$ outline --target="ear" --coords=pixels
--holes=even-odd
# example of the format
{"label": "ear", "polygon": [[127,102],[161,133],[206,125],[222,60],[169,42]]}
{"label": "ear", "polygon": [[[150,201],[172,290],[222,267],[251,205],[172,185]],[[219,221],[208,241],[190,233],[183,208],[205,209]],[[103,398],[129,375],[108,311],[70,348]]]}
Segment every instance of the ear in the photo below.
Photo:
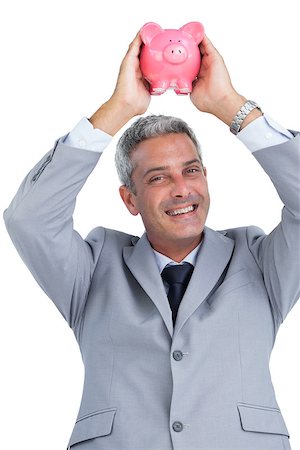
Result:
{"label": "ear", "polygon": [[189,22],[180,28],[180,30],[185,32],[191,35],[196,43],[197,44],[199,44],[202,40],[204,36],[204,29],[203,25],[199,22]]}
{"label": "ear", "polygon": [[135,197],[136,197],[134,193],[128,189],[125,185],[121,185],[119,189],[119,192],[122,199],[127,208],[132,215],[138,215],[139,211],[136,205]]}
{"label": "ear", "polygon": [[207,177],[207,168],[205,167],[203,167],[203,173],[205,177],[206,179]]}
{"label": "ear", "polygon": [[142,27],[140,31],[140,35],[142,40],[145,45],[149,45],[151,41],[155,36],[163,31],[163,29],[157,24],[153,22],[148,22]]}

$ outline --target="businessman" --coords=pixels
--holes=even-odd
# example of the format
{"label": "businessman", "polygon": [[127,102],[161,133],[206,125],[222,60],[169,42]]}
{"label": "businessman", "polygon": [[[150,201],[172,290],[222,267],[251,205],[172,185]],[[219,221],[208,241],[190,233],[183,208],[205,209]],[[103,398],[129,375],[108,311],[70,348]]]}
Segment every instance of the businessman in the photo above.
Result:
{"label": "businessman", "polygon": [[[299,297],[300,212],[299,181],[300,165],[299,134],[285,129],[263,114],[258,104],[240,95],[233,87],[223,59],[206,36],[201,44],[202,65],[190,97],[197,110],[215,115],[244,143],[271,179],[284,205],[281,223],[268,235],[254,225],[216,232],[205,225],[210,203],[206,172],[197,139],[188,125],[180,119],[161,115],[140,117],[124,133],[117,144],[116,165],[121,181],[120,194],[129,212],[142,217],[146,232],[141,238],[101,227],[94,228],[84,240],[73,228],[72,218],[76,197],[113,135],[131,119],[146,112],[150,101],[149,88],[139,69],[140,38],[138,33],[122,62],[114,94],[89,120],[85,118],[67,135],[59,139],[55,145],[28,174],[4,215],[9,234],[20,255],[40,285],[56,305],[72,329],[80,347],[85,367],[85,376],[82,400],[68,448],[78,450],[290,450],[288,431],[276,400],[269,370],[269,359],[279,327]],[[96,207],[101,208],[101,198]]]}

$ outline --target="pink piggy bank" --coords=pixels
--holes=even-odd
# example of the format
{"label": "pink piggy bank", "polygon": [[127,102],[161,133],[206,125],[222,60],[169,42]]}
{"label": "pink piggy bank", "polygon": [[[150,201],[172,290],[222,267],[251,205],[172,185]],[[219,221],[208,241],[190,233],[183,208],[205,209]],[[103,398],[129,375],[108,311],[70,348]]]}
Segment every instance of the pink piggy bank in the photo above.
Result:
{"label": "pink piggy bank", "polygon": [[189,94],[192,90],[192,82],[197,76],[199,72],[201,61],[201,57],[198,45],[204,37],[204,28],[202,24],[198,22],[190,22],[178,29],[162,29],[157,23],[149,22],[144,25],[140,31],[140,35],[144,45],[141,50],[140,59],[140,65],[143,76],[150,84],[150,93],[153,95],[160,95],[170,88],[174,89],[176,94]]}

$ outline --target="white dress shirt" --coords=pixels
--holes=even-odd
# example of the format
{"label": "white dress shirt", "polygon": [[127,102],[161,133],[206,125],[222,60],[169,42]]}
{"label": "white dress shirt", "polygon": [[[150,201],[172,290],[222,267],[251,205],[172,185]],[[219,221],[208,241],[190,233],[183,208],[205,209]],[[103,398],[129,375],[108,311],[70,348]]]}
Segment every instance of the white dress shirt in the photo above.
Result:
{"label": "white dress shirt", "polygon": [[153,250],[160,274],[166,266],[173,265],[183,264],[183,263],[187,262],[194,266],[195,266],[197,256],[199,249],[201,245],[201,241],[195,249],[194,249],[180,262],[179,263],[174,261],[168,257],[164,255],[153,249]]}

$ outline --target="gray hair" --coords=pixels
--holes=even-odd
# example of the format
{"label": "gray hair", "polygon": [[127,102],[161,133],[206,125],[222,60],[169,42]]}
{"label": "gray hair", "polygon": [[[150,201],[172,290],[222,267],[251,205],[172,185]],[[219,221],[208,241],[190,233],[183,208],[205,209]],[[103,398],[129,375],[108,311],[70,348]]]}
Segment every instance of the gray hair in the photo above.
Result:
{"label": "gray hair", "polygon": [[184,133],[191,139],[195,146],[202,164],[202,158],[200,145],[192,129],[188,126],[186,122],[181,119],[175,117],[162,115],[150,115],[145,117],[141,117],[134,122],[123,134],[120,138],[117,144],[115,158],[115,162],[119,178],[122,184],[135,193],[135,187],[132,178],[132,174],[135,167],[130,156],[140,142],[148,139],[172,133]]}

